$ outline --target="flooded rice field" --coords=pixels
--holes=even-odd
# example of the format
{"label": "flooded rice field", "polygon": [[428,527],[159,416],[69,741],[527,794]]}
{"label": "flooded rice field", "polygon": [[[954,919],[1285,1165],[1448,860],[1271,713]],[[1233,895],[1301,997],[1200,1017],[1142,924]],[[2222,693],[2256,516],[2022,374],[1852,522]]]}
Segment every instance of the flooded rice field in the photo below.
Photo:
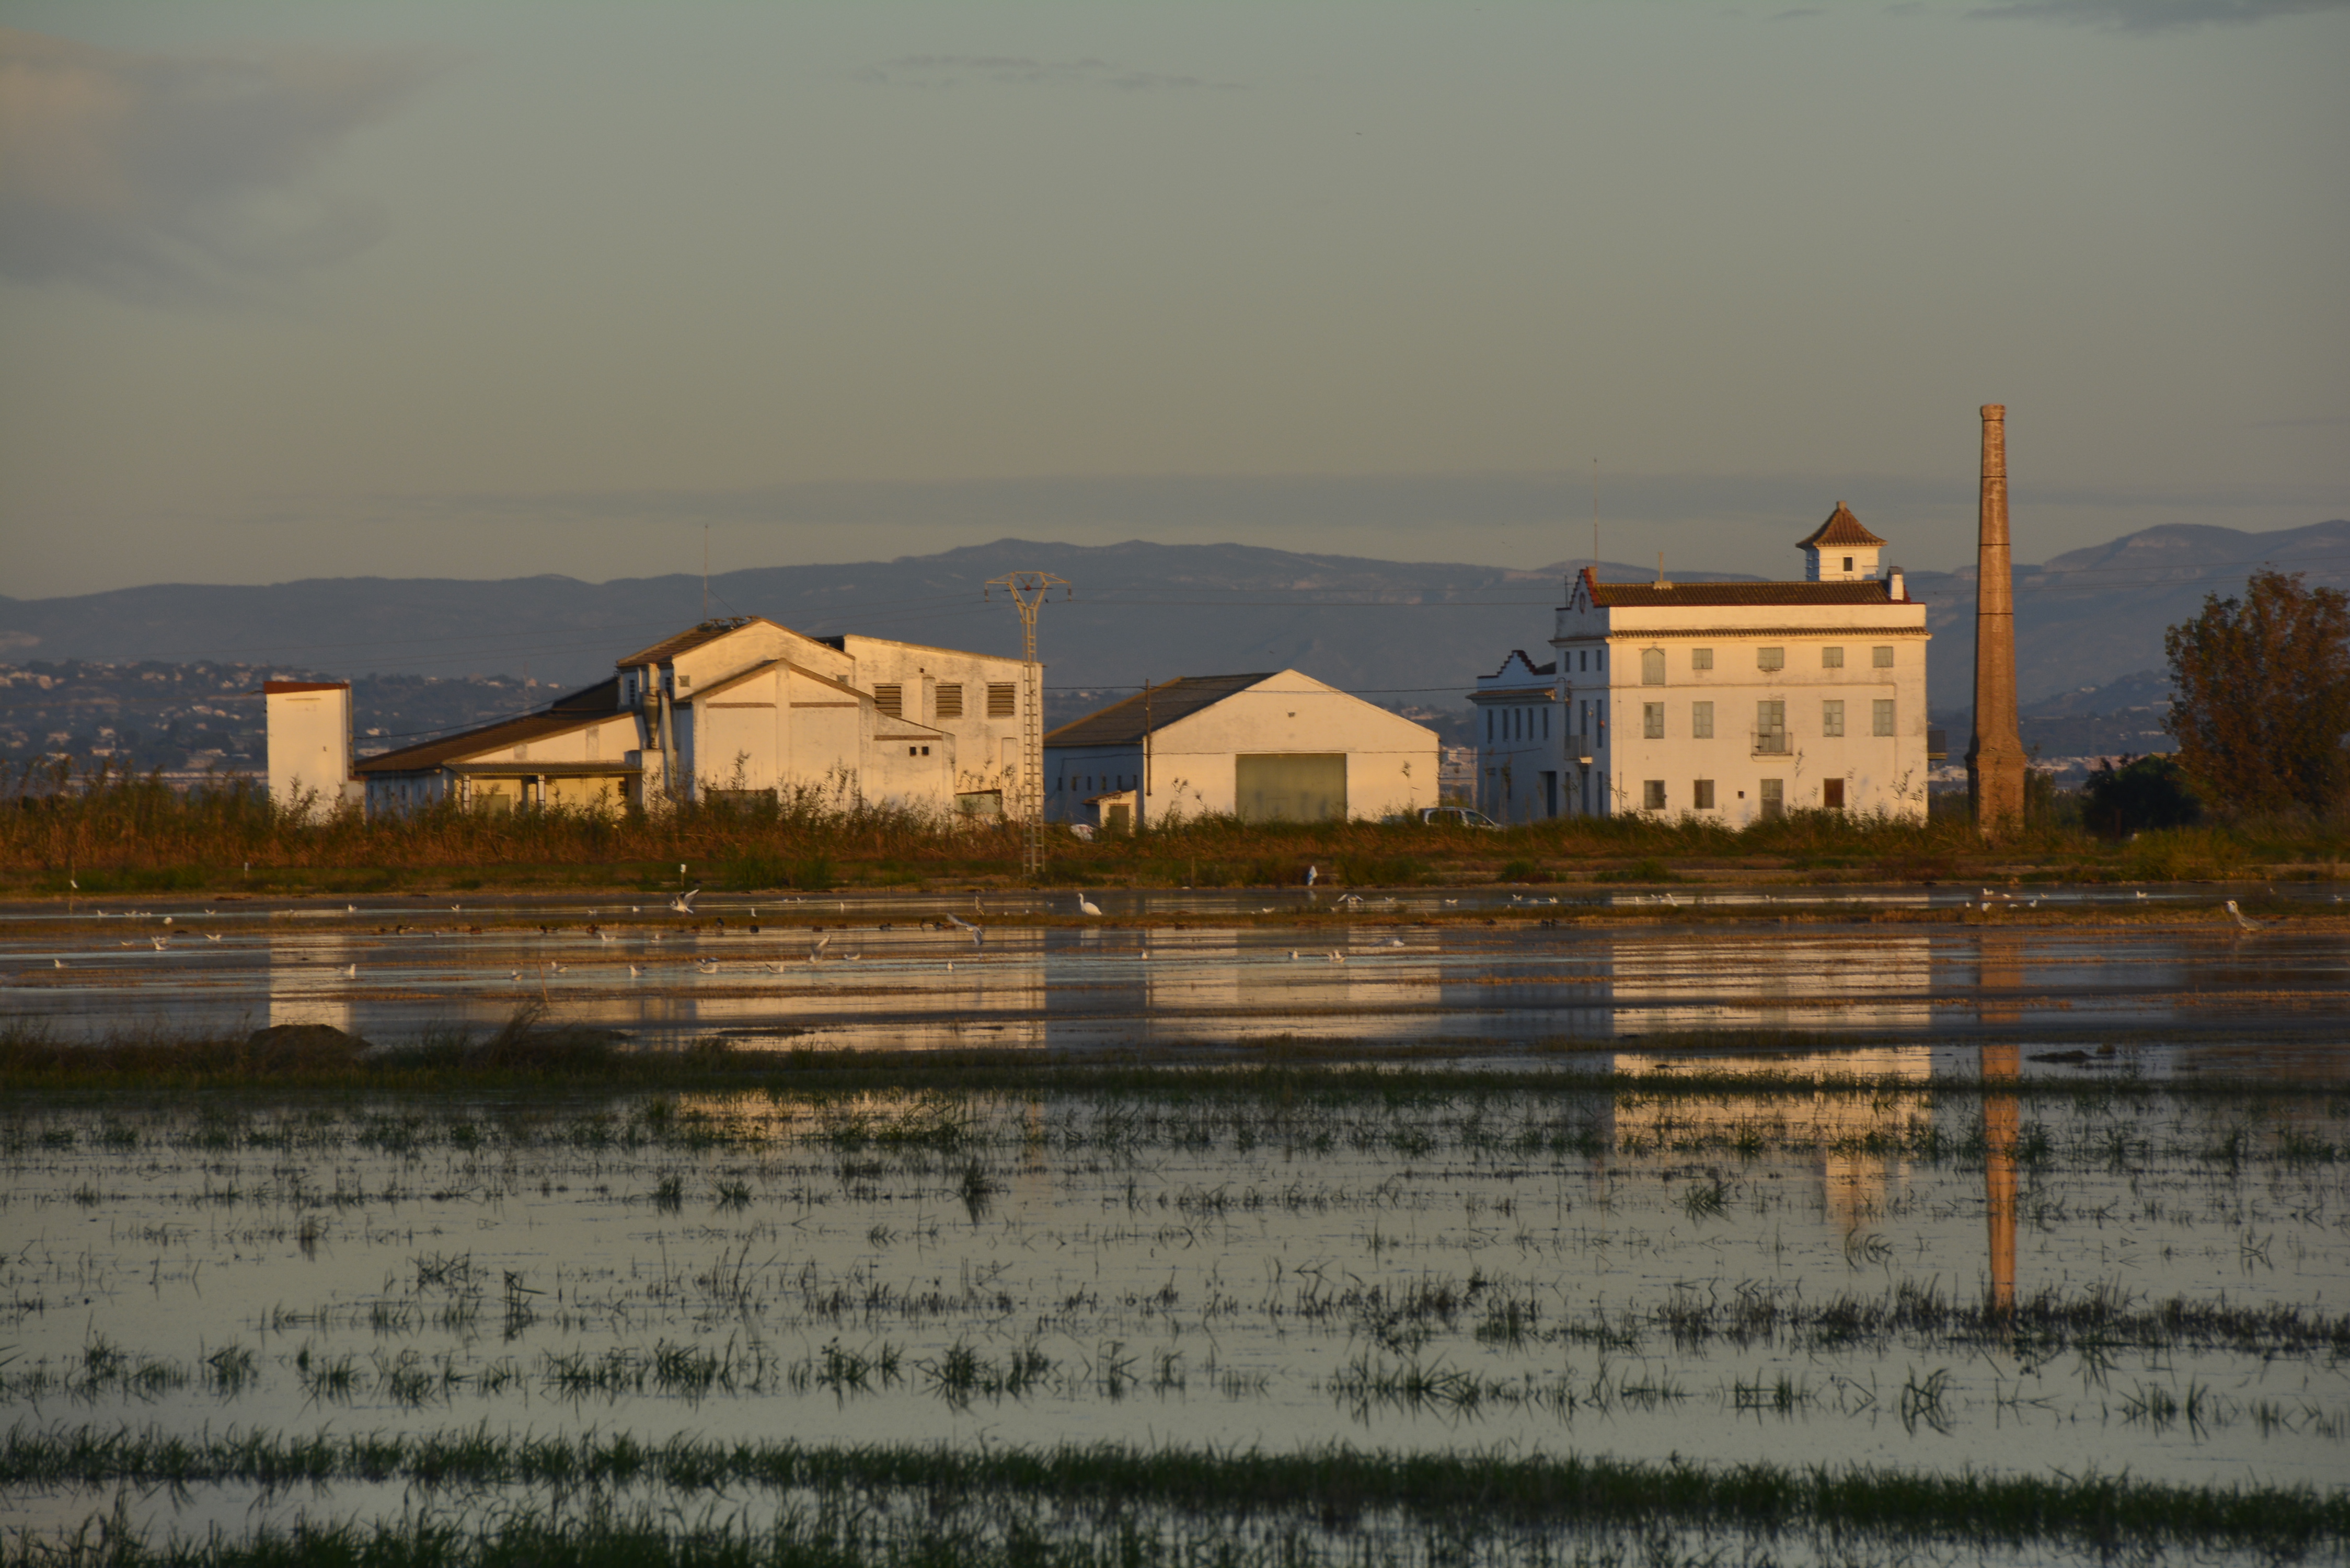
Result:
{"label": "flooded rice field", "polygon": [[[1166,1563],[2261,1561],[2350,1555],[2350,1128],[2341,1027],[2350,946],[2323,888],[2289,918],[2181,892],[2163,910],[2087,924],[2111,891],[2000,900],[1918,891],[1530,902],[1530,896],[1173,894],[934,898],[302,908],[233,904],[0,913],[0,1009],[19,1064],[58,1045],[230,1037],[264,1025],[328,1023],[379,1043],[333,1087],[190,1077],[190,1086],[9,1088],[0,1105],[0,1552],[9,1563],[478,1562]],[[464,1075],[469,1049],[532,1004],[555,1023],[618,1032],[619,1056]]]}
{"label": "flooded rice field", "polygon": [[[2334,916],[2329,888],[2297,888],[2292,920],[2232,916],[2217,895],[2058,888],[1995,898],[1936,889],[1609,894],[1583,898],[1515,894],[1098,893],[1100,919],[1082,917],[1078,895],[702,900],[681,911],[656,898],[614,903],[157,904],[0,921],[0,1012],[56,1039],[100,1038],[143,1027],[215,1032],[320,1022],[379,1041],[497,1023],[525,1000],[656,1046],[719,1034],[746,1044],[862,1048],[1074,1048],[1295,1038],[1373,1044],[1440,1041],[1503,1047],[1724,1029],[1833,1030],[1925,1037],[2022,1029],[2037,1039],[2137,1032],[2166,1040],[2297,1033],[2330,1041],[2350,1022],[2350,915]],[[2064,923],[2115,908],[2159,915],[2130,923]]]}
{"label": "flooded rice field", "polygon": [[[1101,1444],[1209,1452],[1572,1456],[1706,1469],[1791,1463],[1988,1477],[2116,1475],[2182,1485],[2338,1488],[2350,1457],[2350,1092],[2245,1096],[2023,1079],[2016,1047],[1955,1045],[1777,1061],[1752,1086],[1686,1081],[1724,1064],[1617,1056],[1617,1078],[1402,1072],[1171,1075],[1159,1091],[448,1098],[428,1103],[10,1105],[0,1130],[0,1346],[12,1474],[36,1473],[41,1447],[320,1441],[699,1445],[716,1455],[766,1442],[984,1454]],[[49,1540],[84,1527],[100,1496],[120,1527],[203,1533],[463,1506],[444,1486],[356,1466],[313,1489],[286,1452],[275,1464],[173,1486],[15,1485],[8,1526]],[[781,1492],[729,1501],[754,1512],[784,1507]]]}

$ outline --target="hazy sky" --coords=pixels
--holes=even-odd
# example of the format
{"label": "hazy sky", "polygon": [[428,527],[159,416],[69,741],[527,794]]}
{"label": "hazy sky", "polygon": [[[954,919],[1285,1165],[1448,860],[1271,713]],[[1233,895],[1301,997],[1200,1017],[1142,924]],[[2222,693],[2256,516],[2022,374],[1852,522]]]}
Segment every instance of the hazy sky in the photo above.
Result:
{"label": "hazy sky", "polygon": [[1978,404],[2008,404],[2018,557],[2030,561],[2159,522],[2279,529],[2350,514],[2350,8],[2253,0],[2081,0],[1749,8],[1692,5],[151,5],[9,3],[0,79],[0,593],[29,597],[161,580],[265,581],[325,575],[620,576],[700,567],[705,523],[716,568],[906,555],[996,538],[1233,540],[1312,551],[1535,566],[1588,551],[1594,458],[1608,556],[1792,576],[1794,540],[1843,499],[1919,568],[1971,559]]}

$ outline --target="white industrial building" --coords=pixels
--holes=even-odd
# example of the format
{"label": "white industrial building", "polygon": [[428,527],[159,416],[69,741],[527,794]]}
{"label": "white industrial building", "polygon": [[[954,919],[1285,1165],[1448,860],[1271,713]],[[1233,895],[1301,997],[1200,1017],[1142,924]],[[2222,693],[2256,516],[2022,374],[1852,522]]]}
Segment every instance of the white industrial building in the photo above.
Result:
{"label": "white industrial building", "polygon": [[1184,816],[1229,814],[1245,820],[1334,820],[1378,816],[1439,804],[1439,742],[1435,732],[1293,670],[1266,673],[1185,678],[1158,686],[1047,733],[1044,741],[1046,819],[1116,828]]}
{"label": "white industrial building", "polygon": [[758,617],[711,620],[618,660],[615,676],[527,715],[360,761],[369,813],[396,813],[442,800],[494,810],[539,805],[601,809],[685,800],[719,801],[808,791],[831,805],[862,802],[987,816],[1016,815],[1018,749],[1025,695],[1023,661],[853,635],[815,639]]}
{"label": "white industrial building", "polygon": [[359,787],[352,777],[350,689],[348,682],[268,680],[263,686],[266,728],[267,777],[270,798],[281,808],[305,815],[330,811],[347,800],[358,798]]}
{"label": "white industrial building", "polygon": [[1553,664],[1542,669],[1517,653],[1472,693],[1483,741],[1479,771],[1479,807],[1500,819],[1636,813],[1718,820],[1734,827],[1795,809],[1835,809],[1915,818],[1925,815],[1928,760],[1926,605],[1908,598],[1901,572],[1877,570],[1884,544],[1840,503],[1827,521],[1799,543],[1807,561],[1804,582],[1600,584],[1588,567],[1568,580],[1568,602],[1556,611]]}

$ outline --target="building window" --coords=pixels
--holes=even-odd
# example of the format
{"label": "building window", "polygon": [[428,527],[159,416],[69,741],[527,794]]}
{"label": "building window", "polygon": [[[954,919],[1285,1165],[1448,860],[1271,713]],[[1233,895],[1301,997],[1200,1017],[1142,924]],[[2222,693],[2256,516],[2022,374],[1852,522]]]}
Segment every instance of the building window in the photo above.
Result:
{"label": "building window", "polygon": [[873,689],[878,710],[883,714],[892,718],[902,718],[902,687],[898,684],[879,684]]}
{"label": "building window", "polygon": [[1877,699],[1872,701],[1872,733],[1877,737],[1893,737],[1896,733],[1896,701],[1891,699]]}
{"label": "building window", "polygon": [[1648,780],[1643,783],[1643,810],[1661,813],[1666,807],[1666,785],[1663,780]]}
{"label": "building window", "polygon": [[1764,820],[1782,818],[1784,814],[1784,783],[1783,779],[1765,778],[1759,781],[1760,814]]}
{"label": "building window", "polygon": [[1758,701],[1753,749],[1757,754],[1786,754],[1789,750],[1784,714],[1785,703],[1781,700],[1762,700]]}
{"label": "building window", "polygon": [[1486,714],[1486,741],[1490,743],[1494,738],[1494,711],[1488,709]]}
{"label": "building window", "polygon": [[1822,704],[1822,734],[1825,737],[1842,737],[1845,732],[1845,702],[1841,700],[1825,700]]}
{"label": "building window", "polygon": [[941,719],[960,719],[962,715],[962,701],[963,687],[959,683],[939,685],[936,693],[936,716]]}
{"label": "building window", "polygon": [[1661,702],[1643,703],[1643,732],[1645,739],[1662,740],[1665,733],[1665,705]]}
{"label": "building window", "polygon": [[1855,557],[1847,556],[1842,558],[1842,570],[1847,573],[1853,572],[1855,566]]}
{"label": "building window", "polygon": [[1841,669],[1845,667],[1845,649],[1840,647],[1824,647],[1821,650],[1823,669]]}
{"label": "building window", "polygon": [[1659,685],[1666,683],[1666,659],[1664,651],[1659,649],[1648,649],[1641,651],[1641,678],[1644,685]]}
{"label": "building window", "polygon": [[1578,671],[1587,672],[1589,669],[1589,649],[1578,650]]}
{"label": "building window", "polygon": [[1551,709],[1547,705],[1541,710],[1542,719],[1542,736],[1545,741],[1550,737],[1551,728],[1549,724],[1549,715]]}
{"label": "building window", "polygon": [[1595,670],[1604,672],[1606,667],[1605,662],[1606,649],[1602,648],[1595,651]]}
{"label": "building window", "polygon": [[1714,668],[1713,650],[1710,647],[1691,649],[1691,670],[1710,670]]}
{"label": "building window", "polygon": [[1879,669],[1890,669],[1894,667],[1895,661],[1893,646],[1877,646],[1871,649],[1872,667]]}
{"label": "building window", "polygon": [[1714,781],[1708,779],[1699,779],[1692,783],[1692,806],[1698,810],[1711,810],[1715,809]]}
{"label": "building window", "polygon": [[1823,780],[1822,805],[1825,810],[1842,810],[1845,805],[1845,791],[1846,780],[1840,776]]}
{"label": "building window", "polygon": [[1015,687],[1014,683],[989,683],[987,716],[991,718],[1009,718],[1016,715]]}
{"label": "building window", "polygon": [[1761,647],[1757,650],[1757,669],[1766,671],[1776,671],[1783,669],[1785,664],[1785,651],[1783,646]]}
{"label": "building window", "polygon": [[1691,738],[1701,739],[1711,739],[1714,737],[1714,704],[1710,701],[1692,703],[1691,711]]}

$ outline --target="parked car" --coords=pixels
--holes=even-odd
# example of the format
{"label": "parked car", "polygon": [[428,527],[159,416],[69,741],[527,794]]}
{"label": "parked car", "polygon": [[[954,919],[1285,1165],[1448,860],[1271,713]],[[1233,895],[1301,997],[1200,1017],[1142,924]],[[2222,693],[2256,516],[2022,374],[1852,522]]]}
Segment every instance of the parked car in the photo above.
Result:
{"label": "parked car", "polygon": [[1482,814],[1471,808],[1456,806],[1419,808],[1417,814],[1418,820],[1424,825],[1472,827],[1496,831],[1503,831],[1503,826]]}

